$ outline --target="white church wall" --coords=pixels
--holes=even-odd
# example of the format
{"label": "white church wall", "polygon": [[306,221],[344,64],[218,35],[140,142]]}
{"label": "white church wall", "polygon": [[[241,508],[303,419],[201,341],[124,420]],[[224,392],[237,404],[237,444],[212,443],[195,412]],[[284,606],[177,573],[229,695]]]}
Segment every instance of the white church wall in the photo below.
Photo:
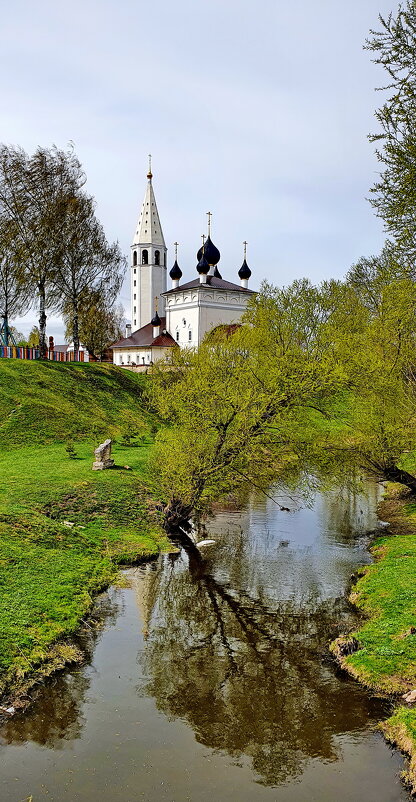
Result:
{"label": "white church wall", "polygon": [[239,321],[246,308],[250,296],[236,291],[227,292],[195,288],[191,290],[181,291],[179,287],[177,292],[173,293],[167,297],[166,316],[166,326],[171,335],[181,347],[198,347],[206,333],[217,325],[235,323]]}
{"label": "white church wall", "polygon": [[149,365],[167,357],[171,352],[173,348],[154,347],[156,348],[148,347],[146,348],[134,347],[128,348],[113,348],[113,364],[120,366]]}
{"label": "white church wall", "polygon": [[219,306],[213,306],[206,304],[201,305],[200,316],[200,326],[199,335],[201,341],[207,332],[208,332],[218,325],[235,323],[239,322],[246,307],[246,304],[242,305],[236,301],[235,303],[231,304],[225,302]]}
{"label": "white church wall", "polygon": [[196,292],[193,299],[191,292],[185,292],[178,297],[182,300],[176,303],[173,297],[169,298],[166,313],[166,326],[168,331],[180,347],[189,347],[193,348],[198,346],[199,326],[199,307]]}

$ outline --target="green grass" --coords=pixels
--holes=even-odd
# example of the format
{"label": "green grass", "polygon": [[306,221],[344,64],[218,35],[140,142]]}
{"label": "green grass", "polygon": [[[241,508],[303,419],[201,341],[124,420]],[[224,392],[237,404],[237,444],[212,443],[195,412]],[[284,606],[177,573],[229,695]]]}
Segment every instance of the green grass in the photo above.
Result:
{"label": "green grass", "polygon": [[152,424],[152,417],[145,409],[142,398],[146,377],[111,365],[58,363],[0,359],[0,434],[2,447],[19,447],[34,443],[64,442],[69,439],[81,440],[94,434],[95,440],[104,434],[109,437],[118,437],[122,432],[133,429],[146,432]]}
{"label": "green grass", "polygon": [[[0,692],[10,691],[16,682],[56,654],[51,646],[72,633],[90,607],[94,594],[113,580],[119,564],[137,561],[169,546],[161,527],[161,517],[150,491],[146,470],[155,422],[142,400],[143,378],[111,366],[91,365],[67,365],[0,360],[0,480]],[[106,436],[118,438],[132,430],[141,435],[140,446],[113,445],[113,456],[120,469],[92,472],[93,448]],[[69,438],[73,440],[77,458],[69,459],[66,449]],[[133,470],[123,470],[128,464]]]}
{"label": "green grass", "polygon": [[[362,570],[362,574],[350,598],[368,616],[360,629],[352,635],[358,640],[360,648],[353,654],[340,660],[345,668],[360,681],[379,692],[403,694],[416,688],[416,634],[412,631],[416,626],[416,503],[401,499],[392,486],[388,498],[381,504],[381,516],[391,523],[391,533],[376,540],[371,549],[376,562]],[[380,725],[386,737],[410,755],[410,765],[405,777],[412,789],[416,793],[416,708],[401,704],[390,718]]]}
{"label": "green grass", "polygon": [[412,534],[382,537],[377,540],[372,549],[376,562],[367,568],[364,575],[359,581],[352,599],[369,618],[356,635],[362,648],[347,658],[346,662],[353,672],[368,684],[379,689],[394,692],[404,691],[416,683],[416,634],[411,634],[411,628],[416,626],[416,537]]}

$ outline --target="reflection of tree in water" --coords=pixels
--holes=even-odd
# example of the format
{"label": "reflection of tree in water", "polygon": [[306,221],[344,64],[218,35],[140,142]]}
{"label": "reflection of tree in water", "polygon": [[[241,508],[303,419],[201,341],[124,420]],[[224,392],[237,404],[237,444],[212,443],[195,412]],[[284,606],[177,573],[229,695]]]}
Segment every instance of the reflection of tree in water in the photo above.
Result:
{"label": "reflection of tree in water", "polygon": [[190,554],[188,567],[183,557],[166,560],[163,570],[146,572],[148,608],[147,625],[148,639],[143,658],[149,681],[145,690],[155,697],[159,709],[170,715],[183,718],[192,726],[198,741],[212,748],[226,751],[235,757],[244,754],[250,757],[261,782],[268,785],[278,784],[300,773],[306,760],[315,756],[327,760],[337,759],[333,735],[367,726],[372,703],[354,684],[336,678],[332,668],[323,665],[319,655],[334,633],[334,623],[346,614],[346,605],[341,601],[320,602],[312,597],[302,604],[287,601],[267,606],[265,588],[261,601],[240,590],[236,591],[216,580],[207,570],[206,564]]}
{"label": "reflection of tree in water", "polygon": [[[79,738],[83,727],[84,721],[81,711],[91,681],[79,667],[52,679],[41,692],[38,699],[28,711],[17,715],[5,722],[0,729],[0,744],[23,744],[27,741],[32,741],[42,746],[52,747],[56,749],[62,748],[63,743]],[[92,621],[98,625],[104,620],[108,623],[114,623],[119,613],[119,606],[106,594],[98,599],[94,608]],[[79,640],[87,662],[91,662],[93,651],[102,631],[99,626],[88,628]]]}
{"label": "reflection of tree in water", "polygon": [[342,538],[347,541],[357,537],[357,534],[365,534],[372,530],[376,527],[378,519],[377,514],[377,509],[382,492],[382,486],[372,481],[364,480],[361,492],[351,493],[347,488],[341,488],[321,495],[323,520],[327,529],[337,534],[337,539]]}

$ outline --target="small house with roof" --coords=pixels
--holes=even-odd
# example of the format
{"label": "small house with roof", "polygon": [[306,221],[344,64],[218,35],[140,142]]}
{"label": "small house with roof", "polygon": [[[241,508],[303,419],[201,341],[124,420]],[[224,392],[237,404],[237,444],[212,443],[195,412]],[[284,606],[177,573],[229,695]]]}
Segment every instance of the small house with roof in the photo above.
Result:
{"label": "small house with roof", "polygon": [[[171,288],[167,290],[167,250],[162,230],[152,183],[152,174],[150,164],[146,190],[131,248],[131,323],[126,328],[126,337],[111,345],[114,363],[121,366],[144,369],[161,359],[165,359],[176,348],[197,348],[207,333],[218,326],[238,323],[242,316],[253,293],[248,287],[251,271],[246,262],[246,243],[244,243],[244,261],[238,272],[239,284],[223,279],[219,271],[220,252],[211,240],[211,222],[208,214],[208,233],[197,253],[196,279],[181,284],[182,272],[178,264],[176,242],[175,261],[170,271]],[[163,313],[159,318],[158,309]]]}

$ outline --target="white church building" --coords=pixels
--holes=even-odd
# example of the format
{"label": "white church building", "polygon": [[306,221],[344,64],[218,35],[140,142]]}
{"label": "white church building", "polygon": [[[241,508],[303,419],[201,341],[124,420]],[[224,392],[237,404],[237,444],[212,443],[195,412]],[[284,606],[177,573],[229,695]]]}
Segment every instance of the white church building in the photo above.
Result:
{"label": "white church building", "polygon": [[131,322],[126,328],[126,337],[111,345],[114,363],[126,367],[140,366],[141,370],[172,353],[172,348],[197,348],[206,334],[218,325],[238,323],[253,292],[247,287],[251,273],[245,258],[238,274],[241,283],[237,284],[223,279],[217,267],[220,257],[220,252],[211,240],[209,221],[208,234],[197,254],[197,276],[194,280],[181,284],[182,272],[176,259],[170,271],[171,288],[167,289],[167,250],[159,217],[152,182],[152,173],[149,166],[147,187],[131,247]]}

